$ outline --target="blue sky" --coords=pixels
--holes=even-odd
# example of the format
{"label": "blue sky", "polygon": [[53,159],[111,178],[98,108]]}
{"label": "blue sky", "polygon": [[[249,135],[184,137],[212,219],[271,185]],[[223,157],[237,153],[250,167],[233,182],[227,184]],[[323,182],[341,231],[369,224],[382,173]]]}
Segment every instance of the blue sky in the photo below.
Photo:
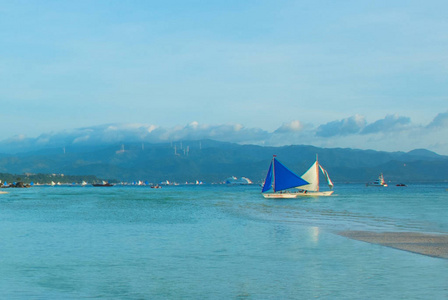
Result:
{"label": "blue sky", "polygon": [[309,144],[325,147],[346,147],[392,151],[426,148],[448,156],[448,50],[448,1],[226,1],[120,1],[106,0],[84,1],[0,1],[0,121],[5,141],[19,141],[28,138],[44,140],[48,137],[71,136],[74,140],[94,138],[88,132],[114,131],[121,139],[123,134],[130,134],[150,141],[208,137],[237,142],[270,145],[293,144]]}

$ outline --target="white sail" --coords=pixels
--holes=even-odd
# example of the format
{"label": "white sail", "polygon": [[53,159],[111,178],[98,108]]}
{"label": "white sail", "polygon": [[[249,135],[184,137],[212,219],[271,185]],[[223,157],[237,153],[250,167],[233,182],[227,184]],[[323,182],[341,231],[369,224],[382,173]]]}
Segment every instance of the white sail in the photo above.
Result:
{"label": "white sail", "polygon": [[319,189],[319,180],[318,175],[319,177],[318,170],[318,163],[317,161],[301,176],[305,181],[309,182],[309,184],[298,187],[299,188],[303,190],[312,191],[318,191]]}
{"label": "white sail", "polygon": [[366,183],[366,186],[371,186],[386,187],[388,186],[384,179],[384,177],[382,173],[381,173],[378,178],[378,179],[372,182],[370,182]]}
{"label": "white sail", "polygon": [[383,174],[381,173],[378,179],[379,183],[383,185],[385,184],[385,182]]}
{"label": "white sail", "polygon": [[328,185],[330,189],[332,189],[334,185],[333,184],[331,180],[327,171],[320,165],[319,166],[322,172],[323,173]]}
{"label": "white sail", "polygon": [[314,163],[302,176],[303,179],[309,182],[309,184],[296,187],[302,191],[298,193],[300,197],[301,196],[329,196],[333,194],[333,191],[320,191],[319,186],[319,168],[323,174],[330,189],[334,188],[331,180],[327,171],[320,165],[316,155],[316,160]]}

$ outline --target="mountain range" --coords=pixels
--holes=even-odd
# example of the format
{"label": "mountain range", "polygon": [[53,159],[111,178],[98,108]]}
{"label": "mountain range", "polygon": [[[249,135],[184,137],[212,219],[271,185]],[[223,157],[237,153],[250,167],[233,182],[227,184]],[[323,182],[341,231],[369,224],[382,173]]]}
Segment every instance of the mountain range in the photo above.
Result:
{"label": "mountain range", "polygon": [[329,173],[334,182],[364,182],[376,179],[380,173],[384,173],[386,180],[394,182],[439,182],[448,180],[448,157],[423,149],[419,149],[408,152],[390,152],[344,148],[321,148],[304,145],[296,145],[277,147],[268,147],[221,142],[210,140],[200,140],[168,143],[122,143],[118,144],[41,149],[36,151],[13,154],[0,154],[0,172],[17,174],[38,173],[77,175],[91,175],[112,180],[123,181],[142,180],[152,182],[168,180],[182,183],[195,181],[212,182],[222,182],[229,176],[247,177],[256,183],[263,181],[273,155],[297,174],[302,174],[309,168],[318,154],[319,161]]}

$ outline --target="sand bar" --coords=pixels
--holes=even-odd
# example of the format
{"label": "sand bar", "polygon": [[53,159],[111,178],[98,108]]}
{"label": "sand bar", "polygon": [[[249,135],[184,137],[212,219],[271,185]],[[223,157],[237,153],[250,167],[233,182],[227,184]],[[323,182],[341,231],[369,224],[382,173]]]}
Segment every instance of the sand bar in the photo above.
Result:
{"label": "sand bar", "polygon": [[337,233],[340,235],[352,239],[385,246],[429,256],[448,259],[448,235],[419,233],[411,232],[380,232],[358,231],[345,231]]}

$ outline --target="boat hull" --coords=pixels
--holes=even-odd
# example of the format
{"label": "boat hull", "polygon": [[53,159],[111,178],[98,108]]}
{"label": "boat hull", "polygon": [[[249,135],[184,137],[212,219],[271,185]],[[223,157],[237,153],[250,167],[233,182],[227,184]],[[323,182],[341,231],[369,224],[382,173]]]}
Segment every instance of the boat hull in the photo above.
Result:
{"label": "boat hull", "polygon": [[326,196],[330,196],[335,192],[333,191],[323,191],[315,192],[311,191],[307,191],[305,192],[301,192],[297,193],[299,197],[304,196],[309,197]]}
{"label": "boat hull", "polygon": [[330,196],[335,192],[333,191],[328,191],[318,192],[308,191],[306,192],[285,193],[267,193],[261,194],[265,197],[263,198],[278,199],[287,199],[300,197],[304,196],[305,197],[313,197],[326,196]]}
{"label": "boat hull", "polygon": [[296,198],[298,195],[298,193],[264,193],[262,194],[264,198],[275,199],[285,199]]}

